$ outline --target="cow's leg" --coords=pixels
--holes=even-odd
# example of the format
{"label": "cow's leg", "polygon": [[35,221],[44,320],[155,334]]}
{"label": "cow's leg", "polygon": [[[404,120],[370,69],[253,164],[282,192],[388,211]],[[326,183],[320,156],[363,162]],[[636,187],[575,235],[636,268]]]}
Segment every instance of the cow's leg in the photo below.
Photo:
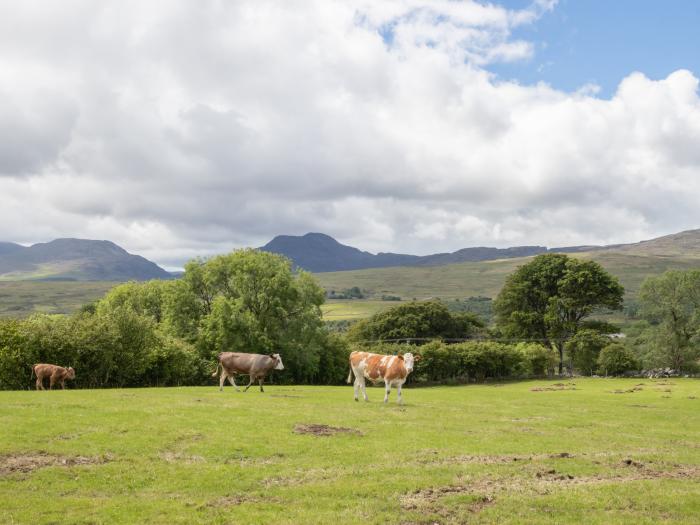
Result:
{"label": "cow's leg", "polygon": [[398,404],[402,404],[402,383],[399,383],[397,387],[397,392]]}
{"label": "cow's leg", "polygon": [[39,390],[45,390],[44,386],[43,385],[43,377],[37,377],[36,384],[36,389]]}
{"label": "cow's leg", "polygon": [[359,376],[355,375],[354,388],[354,399],[357,403],[358,400],[358,396],[360,387],[360,381]]}
{"label": "cow's leg", "polygon": [[235,377],[236,376],[232,375],[228,377],[230,383],[234,388],[235,386],[236,391],[240,391],[238,386],[236,385],[235,381]]}
{"label": "cow's leg", "polygon": [[259,379],[259,383],[261,392],[264,392],[263,385],[264,377],[260,377]]}
{"label": "cow's leg", "polygon": [[220,376],[220,391],[223,391],[223,388],[227,375],[226,373],[223,369]]}
{"label": "cow's leg", "polygon": [[366,391],[366,383],[363,376],[360,384],[362,391],[364,399],[366,402],[369,401],[368,398]]}
{"label": "cow's leg", "polygon": [[65,390],[65,379],[61,380],[61,386],[62,390]]}
{"label": "cow's leg", "polygon": [[385,384],[385,394],[384,403],[387,403],[389,398],[391,387],[391,382],[389,381],[388,380]]}
{"label": "cow's leg", "polygon": [[50,380],[49,389],[52,390],[56,379],[54,375],[53,374],[50,376]]}
{"label": "cow's leg", "polygon": [[251,375],[250,378],[250,380],[244,391],[248,392],[247,391],[251,385],[252,385],[256,378],[254,375]]}

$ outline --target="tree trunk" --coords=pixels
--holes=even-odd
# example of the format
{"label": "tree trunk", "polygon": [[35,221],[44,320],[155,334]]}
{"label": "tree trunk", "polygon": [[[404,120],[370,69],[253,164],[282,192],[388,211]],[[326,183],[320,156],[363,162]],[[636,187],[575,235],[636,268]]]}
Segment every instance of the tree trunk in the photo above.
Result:
{"label": "tree trunk", "polygon": [[559,353],[559,376],[563,376],[563,365],[564,345],[562,341],[556,343],[556,346]]}

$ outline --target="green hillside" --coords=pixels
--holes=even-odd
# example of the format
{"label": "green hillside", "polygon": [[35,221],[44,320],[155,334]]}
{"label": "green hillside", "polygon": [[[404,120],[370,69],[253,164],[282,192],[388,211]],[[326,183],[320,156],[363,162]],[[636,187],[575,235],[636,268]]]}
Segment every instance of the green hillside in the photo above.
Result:
{"label": "green hillside", "polygon": [[34,313],[62,314],[74,312],[84,304],[88,303],[100,298],[110,289],[119,283],[98,281],[88,282],[64,281],[27,281],[5,282],[0,281],[0,317],[24,317]]}
{"label": "green hillside", "polygon": [[[384,294],[397,295],[405,299],[423,299],[431,297],[450,298],[462,298],[472,296],[496,297],[507,275],[532,259],[532,257],[481,262],[471,262],[426,268],[400,267],[338,272],[320,273],[314,275],[326,289],[342,289],[357,286],[366,291],[374,298]],[[700,267],[700,256],[686,254],[673,256],[645,255],[623,251],[608,250],[573,254],[569,256],[595,260],[620,279],[626,290],[627,298],[635,298],[641,284],[646,277],[659,274],[669,269],[687,269]]]}

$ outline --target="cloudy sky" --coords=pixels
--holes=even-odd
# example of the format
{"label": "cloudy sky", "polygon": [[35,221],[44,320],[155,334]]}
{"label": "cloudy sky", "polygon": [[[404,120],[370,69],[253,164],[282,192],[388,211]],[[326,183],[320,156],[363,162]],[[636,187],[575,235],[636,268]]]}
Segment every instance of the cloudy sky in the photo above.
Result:
{"label": "cloudy sky", "polygon": [[0,0],[0,239],[28,244],[63,237],[110,239],[167,267],[177,267],[190,257],[261,245],[277,234],[324,232],[361,249],[422,254],[474,246],[549,245],[628,242],[700,226],[700,39],[698,2],[601,1],[337,0],[60,1]]}

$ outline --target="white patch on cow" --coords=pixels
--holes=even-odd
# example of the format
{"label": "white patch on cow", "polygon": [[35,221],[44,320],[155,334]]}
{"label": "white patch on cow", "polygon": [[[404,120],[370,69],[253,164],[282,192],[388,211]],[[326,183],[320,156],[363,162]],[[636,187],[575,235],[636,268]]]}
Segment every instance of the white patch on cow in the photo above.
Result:
{"label": "white patch on cow", "polygon": [[280,354],[272,354],[277,360],[278,361],[275,367],[273,368],[276,370],[283,370],[284,368]]}
{"label": "white patch on cow", "polygon": [[407,373],[409,373],[413,370],[414,366],[415,359],[412,353],[407,353],[403,355],[404,359],[404,365],[406,369]]}

